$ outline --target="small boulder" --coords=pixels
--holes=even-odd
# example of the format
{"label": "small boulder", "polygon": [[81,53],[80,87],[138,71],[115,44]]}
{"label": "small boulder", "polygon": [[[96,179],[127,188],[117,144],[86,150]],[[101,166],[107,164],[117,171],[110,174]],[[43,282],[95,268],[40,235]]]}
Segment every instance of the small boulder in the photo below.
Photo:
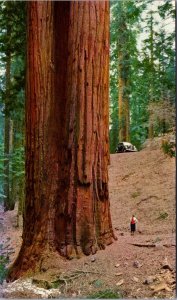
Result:
{"label": "small boulder", "polygon": [[139,261],[134,261],[133,266],[137,268],[139,268],[143,265],[142,264],[141,265]]}
{"label": "small boulder", "polygon": [[139,279],[137,277],[133,277],[132,280],[135,282],[139,282]]}
{"label": "small boulder", "polygon": [[91,258],[91,262],[95,262],[96,259],[95,256],[92,256]]}
{"label": "small boulder", "polygon": [[156,243],[155,246],[156,249],[159,250],[164,249],[163,245],[160,243]]}
{"label": "small boulder", "polygon": [[124,282],[124,280],[122,278],[120,281],[116,283],[117,286],[121,286]]}
{"label": "small boulder", "polygon": [[123,274],[121,273],[116,273],[115,276],[121,276]]}
{"label": "small boulder", "polygon": [[148,276],[143,283],[145,284],[149,284],[148,285],[153,283],[155,279],[156,278],[152,276]]}
{"label": "small boulder", "polygon": [[173,269],[169,263],[168,262],[167,258],[165,256],[164,262],[163,260],[162,267],[163,269],[167,269],[171,271],[173,271]]}

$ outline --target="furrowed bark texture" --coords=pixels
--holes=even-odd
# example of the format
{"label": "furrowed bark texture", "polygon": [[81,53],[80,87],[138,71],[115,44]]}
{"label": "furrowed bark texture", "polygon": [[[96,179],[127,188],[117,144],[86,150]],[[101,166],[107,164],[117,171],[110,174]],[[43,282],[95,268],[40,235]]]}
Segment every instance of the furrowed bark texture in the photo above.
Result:
{"label": "furrowed bark texture", "polygon": [[53,6],[52,2],[29,1],[28,6],[28,31],[27,35],[28,39],[27,52],[27,77],[26,96],[27,96],[26,107],[26,196],[23,226],[23,243],[18,257],[9,275],[13,279],[17,278],[34,266],[39,258],[52,234],[49,230],[54,217],[52,213],[55,191],[57,184],[57,161],[55,155],[56,150],[52,143],[53,129],[51,125],[52,121],[51,111],[54,100],[53,93],[53,68],[52,64],[53,32]]}
{"label": "furrowed bark texture", "polygon": [[57,251],[62,255],[68,258],[85,254],[95,253],[98,248],[103,248],[108,244],[112,243],[114,236],[111,223],[108,187],[108,164],[109,160],[108,139],[108,95],[109,35],[109,2],[76,2],[37,2],[28,3],[29,18],[28,23],[28,53],[26,134],[27,138],[26,145],[26,199],[23,238],[23,244],[18,257],[9,274],[9,280],[13,280],[36,266],[45,251]]}
{"label": "furrowed bark texture", "polygon": [[63,158],[66,154],[66,158],[62,162],[62,173],[59,174],[59,197],[60,201],[57,202],[57,216],[55,220],[56,228],[57,246],[61,254],[69,257],[83,252],[86,254],[94,253],[98,247],[104,248],[104,245],[112,242],[113,233],[112,228],[109,210],[108,175],[107,167],[109,159],[108,142],[108,93],[109,33],[109,2],[90,2],[71,2],[70,7],[70,16],[68,42],[67,85],[66,97],[67,101],[66,109],[65,146],[63,149]]}
{"label": "furrowed bark texture", "polygon": [[[119,114],[118,112],[119,126],[119,140],[120,142],[125,141],[129,142],[130,140],[130,129],[129,131],[130,126],[130,122],[129,105],[129,101],[128,97],[125,97],[124,94],[124,90],[126,87],[126,82],[123,78],[119,77],[118,86],[119,87],[118,100]],[[119,67],[119,71],[121,68],[122,67]]]}
{"label": "furrowed bark texture", "polygon": [[[118,110],[119,130],[119,142],[126,141],[130,141],[130,116],[129,99],[129,95],[126,90],[128,89],[129,85],[129,78],[128,80],[130,70],[129,61],[129,55],[126,49],[122,48],[123,47],[121,43],[120,42],[118,53],[118,71],[119,75],[118,82]],[[121,28],[124,35],[127,30],[127,27],[124,21],[121,27]],[[124,44],[128,43],[128,38],[126,37]]]}

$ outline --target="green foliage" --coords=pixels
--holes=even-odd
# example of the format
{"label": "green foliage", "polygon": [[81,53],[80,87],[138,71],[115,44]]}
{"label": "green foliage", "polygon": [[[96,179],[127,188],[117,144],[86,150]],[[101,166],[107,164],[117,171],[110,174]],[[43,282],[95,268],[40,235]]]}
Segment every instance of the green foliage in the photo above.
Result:
{"label": "green foliage", "polygon": [[130,67],[134,60],[137,54],[136,43],[136,36],[137,28],[132,27],[138,19],[141,8],[134,5],[134,1],[112,1],[111,4],[111,46],[110,53],[111,51],[110,70],[110,152],[114,153],[117,145],[119,141],[118,138],[119,127],[123,124],[118,119],[118,80],[120,77],[125,80],[125,84],[123,92],[123,99],[129,99],[132,92],[132,81],[131,83],[132,70]]}
{"label": "green foliage", "polygon": [[[26,46],[26,34],[25,30],[26,26],[26,3],[18,1],[6,1],[1,5],[0,10],[0,25],[1,29],[0,34],[0,56],[1,60],[2,68],[0,80],[0,90],[1,102],[4,104],[6,100],[6,106],[2,106],[2,110],[6,115],[8,114],[12,119],[17,118],[17,119],[22,118],[22,115],[24,115],[24,94],[22,98],[22,91],[24,91],[24,65]],[[10,84],[8,87],[8,99],[6,99],[7,96],[5,71],[7,60],[10,54],[11,59],[10,76]]]}
{"label": "green foliage", "polygon": [[168,100],[170,99],[163,99],[156,102],[149,103],[148,110],[149,112],[150,110],[149,124],[152,124],[154,127],[154,132],[155,132],[157,136],[159,133],[163,133],[163,134],[167,132],[174,127],[175,127],[175,120],[176,116],[175,111],[175,105]]}
{"label": "green foliage", "polygon": [[91,294],[86,298],[95,299],[118,299],[123,298],[122,294],[117,290],[109,289],[105,289],[107,290],[101,290],[97,292]]}
{"label": "green foliage", "polygon": [[[8,258],[3,255],[0,255],[0,284],[2,284],[7,275],[7,270],[6,266],[9,260]],[[0,244],[0,249],[2,249],[2,244]]]}
{"label": "green foliage", "polygon": [[158,219],[163,220],[167,219],[168,217],[168,213],[166,212],[161,212],[159,215]]}
{"label": "green foliage", "polygon": [[103,286],[104,284],[104,282],[102,280],[98,279],[97,279],[93,281],[92,284],[94,287],[98,288]]}
{"label": "green foliage", "polygon": [[175,147],[174,143],[170,143],[169,141],[165,140],[162,142],[162,149],[164,153],[171,157],[175,157],[176,155]]}
{"label": "green foliage", "polygon": [[[26,41],[26,3],[22,1],[3,1],[0,7],[0,65],[1,69],[0,78],[0,130],[2,134],[0,153],[0,168],[2,172],[0,178],[0,199],[9,200],[8,194],[16,200],[17,198],[14,193],[14,189],[19,190],[24,177],[24,135],[25,97],[24,93],[25,79],[25,63]],[[9,138],[7,133],[4,129],[4,122],[8,119],[13,126],[13,131]],[[5,159],[8,160],[8,170],[5,175],[3,171],[5,171],[4,166]],[[6,140],[5,146],[6,145],[8,145],[8,139],[11,140],[9,150],[7,146],[3,149],[4,140]],[[9,194],[7,191],[3,192],[4,183],[8,188]]]}
{"label": "green foliage", "polygon": [[169,16],[173,17],[174,19],[175,17],[175,9],[172,3],[172,1],[166,0],[164,0],[164,3],[163,4],[158,6],[159,10],[159,13],[160,15],[163,19]]}
{"label": "green foliage", "polygon": [[[25,168],[24,147],[22,146],[17,148],[16,148],[9,157],[10,172],[9,181],[11,186],[14,180],[15,180],[17,185],[21,184],[22,181],[24,177],[25,172]],[[0,145],[0,202],[5,200],[6,195],[5,197],[3,189],[4,177],[6,176],[4,173],[4,162],[6,158],[5,159],[4,151],[4,147],[3,143],[1,144]]]}
{"label": "green foliage", "polygon": [[141,195],[142,194],[138,191],[137,191],[131,194],[132,199],[133,198],[135,198]]}
{"label": "green foliage", "polygon": [[[174,123],[175,83],[175,49],[174,45],[175,37],[175,26],[168,27],[168,23],[174,24],[174,6],[172,0],[162,2],[154,6],[152,0],[145,0],[125,1],[121,0],[119,1],[112,1],[111,6],[111,48],[110,71],[110,104],[111,108],[110,119],[110,149],[112,154],[115,150],[115,146],[118,142],[118,128],[119,124],[118,115],[118,79],[120,75],[118,72],[118,51],[122,50],[122,59],[121,63],[124,69],[122,74],[123,78],[128,78],[128,84],[125,93],[129,98],[130,110],[130,140],[139,150],[147,138],[150,126],[153,125],[154,132],[154,136],[167,132]],[[151,115],[151,105],[155,108]],[[164,122],[162,115],[165,115]]]}

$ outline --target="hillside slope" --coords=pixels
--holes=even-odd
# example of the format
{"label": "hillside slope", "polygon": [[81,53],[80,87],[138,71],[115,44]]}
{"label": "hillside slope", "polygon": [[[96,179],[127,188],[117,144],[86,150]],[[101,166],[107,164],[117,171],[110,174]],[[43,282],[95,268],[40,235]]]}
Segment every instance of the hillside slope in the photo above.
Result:
{"label": "hillside slope", "polygon": [[[129,219],[133,213],[137,216],[139,222],[138,227],[144,234],[165,233],[172,233],[175,229],[175,216],[176,212],[175,207],[175,159],[164,155],[161,149],[152,149],[147,148],[139,152],[131,153],[123,153],[111,155],[111,163],[109,168],[110,196],[112,212],[113,224],[121,230],[128,231],[128,225]],[[117,215],[121,215],[120,219]]]}
{"label": "hillside slope", "polygon": [[[44,261],[41,267],[45,271],[37,278],[38,286],[43,286],[44,282],[50,282],[52,278],[60,278],[60,284],[54,293],[52,290],[39,289],[29,280],[19,280],[11,284],[4,284],[4,288],[1,296],[16,298],[39,298],[43,297],[48,298],[57,297],[85,297],[96,292],[111,290],[121,292],[124,298],[133,298],[158,297],[169,298],[174,297],[175,283],[175,217],[175,158],[166,157],[158,145],[154,147],[147,147],[142,151],[135,153],[129,153],[115,154],[111,155],[111,163],[109,167],[109,177],[110,201],[113,227],[118,239],[104,250],[98,252],[94,256],[87,256],[70,261],[66,260],[55,254]],[[3,245],[2,251],[9,253],[11,263],[17,254],[20,247],[21,231],[15,227],[16,215],[16,211],[4,213],[1,209],[0,216],[0,223],[2,230],[0,237]],[[138,220],[138,229],[134,237],[130,235],[129,224],[129,220],[132,214],[135,214]],[[147,284],[143,283],[147,280]]]}

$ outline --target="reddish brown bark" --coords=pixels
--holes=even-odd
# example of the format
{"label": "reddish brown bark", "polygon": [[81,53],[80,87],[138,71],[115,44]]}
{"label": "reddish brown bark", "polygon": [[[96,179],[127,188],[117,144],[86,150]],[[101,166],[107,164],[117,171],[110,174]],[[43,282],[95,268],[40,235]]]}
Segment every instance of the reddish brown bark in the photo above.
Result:
{"label": "reddish brown bark", "polygon": [[[124,18],[122,18],[122,19],[119,30],[120,35],[118,40],[118,110],[119,132],[119,142],[126,141],[130,141],[130,118],[129,97],[129,91],[128,93],[130,81],[129,80],[130,67],[129,62],[130,58],[127,49],[125,49],[125,45],[128,45],[129,41],[129,37],[128,35],[126,22]],[[120,7],[120,14],[124,15],[124,4],[121,0]]]}
{"label": "reddish brown bark", "polygon": [[[67,87],[67,109],[66,113],[67,117],[65,139],[66,146],[63,150],[63,156],[67,154],[66,158],[63,162],[63,171],[60,175],[59,182],[62,182],[62,186],[59,187],[60,195],[60,202],[57,203],[56,233],[57,239],[57,246],[60,252],[67,256],[70,256],[81,253],[89,254],[95,252],[97,247],[104,247],[104,245],[112,242],[113,235],[109,211],[108,188],[108,177],[107,168],[109,156],[108,149],[108,77],[109,43],[109,2],[71,2],[70,11],[70,22],[68,42]],[[63,186],[63,172],[66,180]]]}
{"label": "reddish brown bark", "polygon": [[62,255],[69,258],[78,255],[95,253],[98,248],[103,248],[108,244],[112,243],[114,236],[111,223],[108,187],[108,163],[109,159],[108,142],[108,74],[109,52],[109,3],[100,1],[80,2],[39,2],[29,2],[28,51],[26,137],[27,135],[26,148],[27,159],[26,164],[26,200],[23,239],[23,244],[19,255],[9,275],[10,280],[17,278],[30,269],[34,269],[42,254],[47,249],[57,251]]}
{"label": "reddish brown bark", "polygon": [[118,84],[119,88],[118,102],[119,112],[118,116],[119,122],[119,140],[120,142],[125,141],[129,142],[130,140],[130,123],[129,104],[129,99],[123,95],[123,91],[126,86],[125,80],[120,77],[119,80]]}
{"label": "reddish brown bark", "polygon": [[[29,269],[34,267],[49,238],[49,224],[50,207],[54,200],[56,184],[57,180],[55,174],[57,173],[53,145],[49,139],[53,135],[51,127],[51,134],[48,133],[52,117],[51,114],[51,108],[54,100],[53,93],[53,67],[52,63],[53,29],[53,6],[52,2],[44,2],[30,1],[28,4],[28,36],[27,59],[27,80],[26,93],[27,97],[26,106],[26,196],[24,217],[23,224],[23,243],[18,257],[9,276],[13,279],[18,277]],[[49,165],[49,155],[51,156]],[[52,170],[54,175],[51,176]]]}

